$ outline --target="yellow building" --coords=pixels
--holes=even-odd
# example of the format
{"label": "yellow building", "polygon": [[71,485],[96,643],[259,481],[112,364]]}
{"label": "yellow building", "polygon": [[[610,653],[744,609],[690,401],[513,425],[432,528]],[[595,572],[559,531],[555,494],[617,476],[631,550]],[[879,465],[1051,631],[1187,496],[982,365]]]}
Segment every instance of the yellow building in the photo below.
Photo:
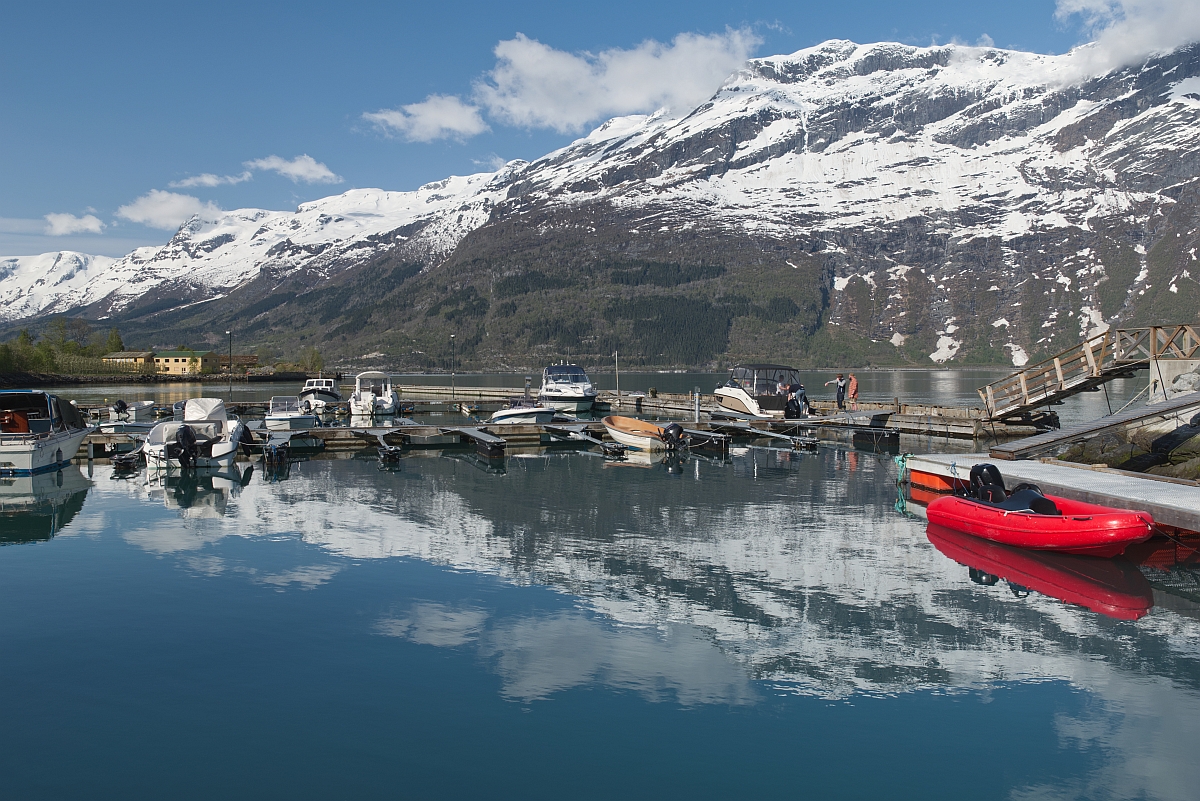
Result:
{"label": "yellow building", "polygon": [[195,351],[165,351],[154,354],[154,362],[156,371],[160,373],[179,374],[209,373],[217,369],[219,363],[218,356],[212,351],[199,352]]}
{"label": "yellow building", "polygon": [[144,352],[126,352],[112,352],[102,357],[102,362],[109,366],[121,371],[136,372],[149,370],[154,361],[155,353],[150,351]]}

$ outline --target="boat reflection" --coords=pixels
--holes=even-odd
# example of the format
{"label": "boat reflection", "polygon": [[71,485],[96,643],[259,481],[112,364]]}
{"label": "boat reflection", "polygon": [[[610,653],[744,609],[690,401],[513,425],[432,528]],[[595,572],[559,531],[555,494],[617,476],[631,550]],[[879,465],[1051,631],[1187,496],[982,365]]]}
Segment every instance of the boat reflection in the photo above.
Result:
{"label": "boat reflection", "polygon": [[207,518],[222,517],[226,514],[228,502],[234,497],[249,483],[254,471],[253,464],[245,467],[236,464],[218,468],[200,468],[175,474],[159,471],[153,472],[146,485],[151,498],[160,499],[166,507],[180,510],[186,518]]}
{"label": "boat reflection", "polygon": [[1015,596],[1024,597],[1031,591],[1084,607],[1103,615],[1124,620],[1136,620],[1148,614],[1153,605],[1153,588],[1137,567],[1123,560],[1070,555],[1027,550],[994,543],[930,523],[927,530],[928,539],[944,555],[968,567],[971,580],[980,585],[994,586],[1004,579]]}
{"label": "boat reflection", "polygon": [[77,465],[71,464],[61,470],[34,475],[0,478],[0,545],[48,541],[73,519],[83,507],[86,496],[92,485]]}

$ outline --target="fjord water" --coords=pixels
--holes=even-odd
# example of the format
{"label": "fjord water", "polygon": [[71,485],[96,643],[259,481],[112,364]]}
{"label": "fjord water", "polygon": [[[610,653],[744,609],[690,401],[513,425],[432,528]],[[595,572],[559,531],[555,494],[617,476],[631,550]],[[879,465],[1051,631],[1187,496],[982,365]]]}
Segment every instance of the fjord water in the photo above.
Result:
{"label": "fjord water", "polygon": [[889,457],[829,448],[810,455],[741,448],[725,464],[696,458],[669,466],[638,458],[621,465],[581,452],[530,452],[493,465],[468,456],[413,455],[387,471],[370,458],[301,461],[280,481],[257,471],[161,481],[116,477],[107,466],[63,471],[54,521],[6,502],[0,564],[1,773],[6,797],[533,798],[1193,798],[1200,770],[1191,754],[1200,732],[1200,607],[1174,596],[1137,622],[1115,620],[1035,593],[978,584],[928,542],[923,522],[896,512],[895,466]]}

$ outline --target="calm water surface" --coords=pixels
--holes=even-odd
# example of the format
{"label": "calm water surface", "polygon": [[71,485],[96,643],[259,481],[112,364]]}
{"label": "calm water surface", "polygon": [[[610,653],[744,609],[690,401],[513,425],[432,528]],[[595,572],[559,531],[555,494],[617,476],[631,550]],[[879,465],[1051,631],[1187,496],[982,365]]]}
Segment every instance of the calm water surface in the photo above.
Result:
{"label": "calm water surface", "polygon": [[1,487],[0,607],[0,772],[4,798],[980,798],[1193,799],[1200,779],[1200,607],[1193,573],[1145,574],[1171,590],[1138,622],[1114,620],[1036,593],[971,583],[967,570],[932,547],[923,523],[895,512],[895,468],[890,458],[830,448],[806,455],[740,448],[726,464],[694,459],[670,468],[645,461],[614,465],[587,453],[526,453],[489,467],[467,456],[416,455],[385,471],[369,458],[296,463],[284,480],[266,480],[262,471],[156,482],[73,468],[31,490],[15,482]]}

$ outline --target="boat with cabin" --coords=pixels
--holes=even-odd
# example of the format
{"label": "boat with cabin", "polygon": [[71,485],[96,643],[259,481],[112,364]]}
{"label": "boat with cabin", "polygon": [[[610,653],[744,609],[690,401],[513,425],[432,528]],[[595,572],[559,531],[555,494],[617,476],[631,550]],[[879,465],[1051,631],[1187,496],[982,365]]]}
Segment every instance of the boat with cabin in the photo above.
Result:
{"label": "boat with cabin", "polygon": [[598,393],[581,365],[564,363],[547,366],[543,372],[541,387],[538,396],[539,403],[564,412],[579,412],[591,410]]}
{"label": "boat with cabin", "polygon": [[264,419],[265,427],[269,430],[277,431],[306,430],[318,427],[320,423],[315,413],[303,409],[300,398],[296,396],[273,396],[270,400],[267,414]]}
{"label": "boat with cabin", "polygon": [[11,476],[33,475],[63,469],[74,458],[83,440],[94,429],[88,426],[79,410],[70,402],[40,390],[0,390],[0,475]]}
{"label": "boat with cabin", "polygon": [[185,403],[182,421],[169,420],[158,423],[150,432],[142,449],[149,468],[164,469],[225,467],[233,464],[245,430],[244,424],[235,416],[229,415],[222,400],[215,398],[193,398]]}
{"label": "boat with cabin", "polygon": [[399,406],[399,397],[393,388],[390,376],[385,373],[377,371],[367,371],[356,375],[355,390],[351,395],[349,401],[351,414],[361,416],[385,416],[395,414]]}
{"label": "boat with cabin", "polygon": [[789,395],[794,387],[800,386],[799,373],[795,368],[782,365],[768,364],[748,364],[735,366],[727,380],[715,389],[716,400],[723,410],[737,417],[761,418],[770,419],[784,417]]}
{"label": "boat with cabin", "polygon": [[302,409],[319,414],[325,411],[326,405],[341,403],[343,398],[334,379],[318,378],[314,379],[307,379],[298,396]]}

